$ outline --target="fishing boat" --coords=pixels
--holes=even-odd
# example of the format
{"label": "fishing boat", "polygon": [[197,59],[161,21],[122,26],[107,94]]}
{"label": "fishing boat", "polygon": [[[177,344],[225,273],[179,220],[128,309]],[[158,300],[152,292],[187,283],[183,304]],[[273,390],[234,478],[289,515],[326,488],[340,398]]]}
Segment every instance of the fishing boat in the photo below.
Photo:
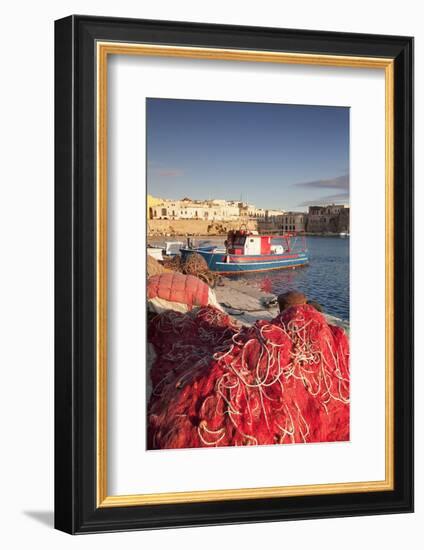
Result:
{"label": "fishing boat", "polygon": [[147,247],[147,254],[151,256],[155,259],[160,261],[164,259],[164,257],[171,257],[175,256],[179,254],[180,248],[185,244],[181,241],[166,241],[164,246],[149,244]]}
{"label": "fishing boat", "polygon": [[205,259],[210,270],[228,275],[252,272],[259,272],[287,268],[294,268],[307,265],[309,261],[305,237],[294,233],[285,233],[281,235],[259,235],[255,232],[244,230],[231,230],[223,247],[214,246],[198,247],[188,246],[181,248],[181,254],[183,261],[190,255],[195,253],[199,254]]}
{"label": "fishing boat", "polygon": [[155,260],[162,261],[163,259],[164,248],[159,246],[148,245],[147,250],[147,254],[155,259]]}

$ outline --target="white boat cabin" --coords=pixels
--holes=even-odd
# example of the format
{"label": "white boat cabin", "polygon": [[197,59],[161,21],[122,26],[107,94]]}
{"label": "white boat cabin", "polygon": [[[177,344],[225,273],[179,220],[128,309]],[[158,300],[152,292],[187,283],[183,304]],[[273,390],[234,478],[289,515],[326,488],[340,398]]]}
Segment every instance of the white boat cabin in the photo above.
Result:
{"label": "white boat cabin", "polygon": [[244,255],[253,256],[279,254],[284,254],[285,250],[283,243],[283,239],[280,237],[266,236],[236,232],[235,234],[230,234],[227,244],[228,253],[234,255]]}

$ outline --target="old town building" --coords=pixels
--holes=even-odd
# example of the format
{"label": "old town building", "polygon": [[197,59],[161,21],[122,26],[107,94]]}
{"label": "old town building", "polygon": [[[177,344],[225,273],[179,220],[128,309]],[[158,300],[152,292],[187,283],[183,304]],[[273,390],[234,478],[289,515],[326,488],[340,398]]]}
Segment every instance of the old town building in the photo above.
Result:
{"label": "old town building", "polygon": [[313,233],[349,233],[349,206],[336,204],[321,206],[310,206],[308,213],[292,211],[287,212],[281,209],[270,209],[258,208],[252,204],[235,200],[214,199],[208,200],[193,200],[187,197],[179,200],[163,199],[154,198],[148,195],[148,217],[152,220],[196,220],[219,221],[238,221],[242,224],[246,224],[250,221],[257,221],[259,230],[293,232],[300,233],[304,232]]}
{"label": "old town building", "polygon": [[310,206],[307,218],[306,231],[313,233],[332,233],[349,232],[349,207],[345,205],[333,205],[321,206]]}
{"label": "old town building", "polygon": [[281,226],[283,231],[302,232],[306,231],[307,214],[300,212],[285,212],[281,217]]}

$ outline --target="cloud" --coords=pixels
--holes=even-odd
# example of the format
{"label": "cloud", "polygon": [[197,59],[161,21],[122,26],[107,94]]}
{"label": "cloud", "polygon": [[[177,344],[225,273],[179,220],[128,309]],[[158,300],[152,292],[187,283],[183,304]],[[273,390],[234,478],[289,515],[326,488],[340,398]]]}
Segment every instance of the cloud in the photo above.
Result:
{"label": "cloud", "polygon": [[178,177],[183,175],[185,173],[181,170],[177,169],[156,169],[155,172],[157,176],[162,177]]}
{"label": "cloud", "polygon": [[313,189],[332,189],[349,190],[349,175],[345,174],[334,178],[314,180],[312,181],[297,183],[293,185],[300,187],[305,187]]}
{"label": "cloud", "polygon": [[149,174],[153,176],[159,177],[170,178],[176,177],[183,176],[185,172],[181,168],[170,167],[163,164],[157,161],[153,160],[149,160],[147,164],[147,169]]}
{"label": "cloud", "polygon": [[349,204],[349,193],[345,192],[346,193],[341,193],[322,197],[317,199],[308,200],[299,204],[298,207],[305,206],[321,206],[330,204],[334,203]]}

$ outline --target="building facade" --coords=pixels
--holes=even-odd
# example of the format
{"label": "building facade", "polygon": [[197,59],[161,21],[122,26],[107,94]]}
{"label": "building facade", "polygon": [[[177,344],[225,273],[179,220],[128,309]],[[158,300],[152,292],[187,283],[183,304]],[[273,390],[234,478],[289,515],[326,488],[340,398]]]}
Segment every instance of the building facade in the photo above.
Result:
{"label": "building facade", "polygon": [[306,228],[308,214],[299,212],[285,212],[281,217],[280,221],[282,230],[285,232],[305,232]]}
{"label": "building facade", "polygon": [[313,233],[322,233],[329,232],[334,233],[349,232],[349,218],[350,210],[348,206],[344,205],[333,205],[321,206],[310,206],[307,218],[306,231]]}
{"label": "building facade", "polygon": [[186,198],[181,200],[163,200],[161,203],[151,207],[151,219],[176,220],[183,220],[194,219],[216,221],[231,220],[235,220],[239,218],[240,214],[240,209],[237,203],[226,201],[194,201]]}
{"label": "building facade", "polygon": [[216,221],[228,221],[240,219],[242,223],[251,220],[272,220],[281,215],[285,211],[279,210],[266,210],[262,208],[258,208],[254,205],[239,201],[229,201],[220,199],[216,199],[207,201],[198,201],[186,198],[179,200],[158,199],[153,202],[149,200],[149,219],[165,219],[169,220],[186,219],[196,219]]}
{"label": "building facade", "polygon": [[283,210],[269,209],[266,210],[265,211],[265,215],[266,221],[271,222],[280,222],[282,217],[285,213],[286,212]]}
{"label": "building facade", "polygon": [[257,208],[253,205],[249,204],[248,206],[247,204],[248,210],[248,215],[251,220],[260,220],[265,219],[266,215],[266,210],[262,208]]}
{"label": "building facade", "polygon": [[160,198],[152,196],[153,195],[148,194],[147,197],[147,218],[149,219],[153,219],[154,215],[154,210],[158,205],[162,204],[164,200]]}

